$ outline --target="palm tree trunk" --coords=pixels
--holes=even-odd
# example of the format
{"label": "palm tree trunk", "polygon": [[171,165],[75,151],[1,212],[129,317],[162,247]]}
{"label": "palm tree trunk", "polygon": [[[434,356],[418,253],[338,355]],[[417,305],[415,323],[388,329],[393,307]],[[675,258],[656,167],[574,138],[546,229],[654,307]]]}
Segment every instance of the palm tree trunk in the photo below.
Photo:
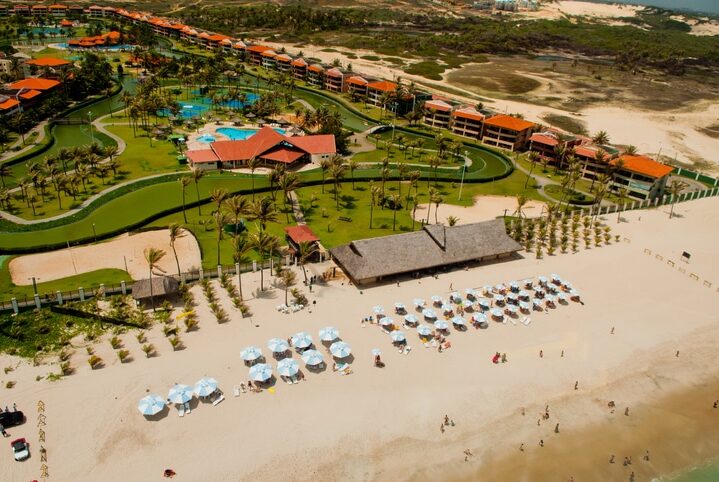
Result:
{"label": "palm tree trunk", "polygon": [[237,275],[238,275],[238,283],[239,295],[241,302],[243,299],[242,289],[241,276],[241,268],[240,263],[238,263],[238,267],[239,267]]}
{"label": "palm tree trunk", "polygon": [[179,259],[173,242],[171,246],[172,247],[173,253],[176,260],[176,263],[178,271],[178,277],[181,277],[181,271],[179,261]]}
{"label": "palm tree trunk", "polygon": [[151,302],[152,306],[153,312],[156,311],[152,281],[152,266],[150,266],[149,274]]}
{"label": "palm tree trunk", "polygon": [[198,205],[198,212],[199,216],[202,216],[201,209],[200,198],[199,189],[199,185],[196,181],[196,190]]}

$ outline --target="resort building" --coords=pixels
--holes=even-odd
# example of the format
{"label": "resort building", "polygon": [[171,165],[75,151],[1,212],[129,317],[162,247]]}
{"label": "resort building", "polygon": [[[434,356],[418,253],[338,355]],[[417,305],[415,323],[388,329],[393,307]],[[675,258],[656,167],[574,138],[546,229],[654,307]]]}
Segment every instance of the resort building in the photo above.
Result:
{"label": "resort building", "polygon": [[557,131],[549,130],[550,131],[539,132],[532,134],[529,139],[529,150],[537,153],[541,159],[549,164],[564,164],[568,155],[573,147],[579,144],[580,139],[574,136]]}
{"label": "resort building", "polygon": [[266,50],[261,53],[261,64],[263,68],[270,70],[275,70],[277,53],[272,50]]}
{"label": "resort building", "polygon": [[297,58],[291,62],[292,75],[294,79],[299,80],[304,80],[307,75],[308,63],[302,58]]}
{"label": "resort building", "polygon": [[307,69],[307,83],[311,86],[322,89],[324,85],[324,78],[325,70],[323,66],[319,64],[311,64]]}
{"label": "resort building", "polygon": [[9,96],[8,95],[0,94],[0,116],[10,116],[22,111],[21,105],[20,101]]}
{"label": "resort building", "polygon": [[623,154],[609,163],[614,167],[612,189],[616,191],[622,188],[626,189],[628,196],[641,200],[655,198],[664,195],[667,179],[674,169],[646,156]]}
{"label": "resort building", "polygon": [[348,93],[353,97],[364,98],[367,96],[367,85],[369,84],[369,80],[359,75],[352,75],[346,81]]}
{"label": "resort building", "polygon": [[285,53],[280,53],[275,58],[276,67],[279,72],[286,73],[291,73],[292,69],[292,63],[293,59]]}
{"label": "resort building", "polygon": [[489,145],[506,149],[511,151],[522,150],[528,142],[531,135],[537,124],[518,118],[506,115],[497,115],[484,120],[484,126],[482,138],[483,143]]}
{"label": "resort building", "polygon": [[20,110],[30,107],[40,101],[61,85],[57,80],[42,78],[32,78],[32,77],[9,83],[3,91],[2,95],[18,103],[7,101],[4,102],[5,107],[4,114],[11,108],[14,112],[17,107]]}
{"label": "resort building", "polygon": [[329,91],[341,93],[347,90],[345,79],[348,73],[338,68],[331,68],[325,72],[324,83],[324,88]]}
{"label": "resort building", "polygon": [[447,129],[449,128],[452,108],[452,106],[443,100],[429,100],[424,103],[424,110],[423,123],[428,126]]}
{"label": "resort building", "polygon": [[375,82],[372,82],[367,85],[367,102],[376,106],[383,107],[383,103],[385,99],[386,94],[395,92],[398,88],[398,84],[388,81],[379,81]]}
{"label": "resort building", "polygon": [[254,45],[247,48],[247,51],[249,55],[249,63],[256,65],[262,65],[262,53],[269,50],[273,50],[269,47],[260,45]]}
{"label": "resort building", "polygon": [[591,180],[596,180],[602,174],[608,172],[609,162],[620,152],[610,146],[599,146],[591,144],[581,144],[573,147],[573,154],[582,167],[582,177]]}
{"label": "resort building", "polygon": [[67,13],[68,11],[68,7],[64,5],[58,4],[53,4],[48,7],[49,14],[52,16],[57,17],[64,17]]}
{"label": "resort building", "polygon": [[286,136],[269,127],[264,127],[255,134],[244,140],[217,141],[210,143],[208,149],[188,150],[186,154],[190,167],[208,170],[225,168],[230,169],[243,167],[252,158],[260,159],[267,165],[283,164],[290,168],[309,163],[318,163],[323,160],[331,158],[336,153],[335,136],[330,135]]}
{"label": "resort building", "polygon": [[473,107],[463,107],[465,108],[455,109],[451,114],[451,131],[456,134],[463,136],[477,139],[481,139],[485,116]]}
{"label": "resort building", "polygon": [[419,275],[451,267],[509,258],[522,249],[521,245],[507,235],[504,220],[498,219],[484,222],[452,226],[436,225],[426,225],[420,231],[355,241],[329,249],[333,259],[351,280],[358,285],[378,282],[399,275]]}
{"label": "resort building", "polygon": [[101,46],[116,45],[120,42],[121,36],[120,32],[112,31],[101,35],[90,37],[83,37],[79,39],[72,39],[68,41],[68,46],[71,48],[89,48]]}
{"label": "resort building", "polygon": [[309,259],[306,261],[317,261],[319,257],[320,247],[320,240],[308,225],[304,225],[284,227],[286,241],[287,241],[290,253],[294,256],[300,255],[300,246],[302,243],[306,243],[315,251],[314,259]]}

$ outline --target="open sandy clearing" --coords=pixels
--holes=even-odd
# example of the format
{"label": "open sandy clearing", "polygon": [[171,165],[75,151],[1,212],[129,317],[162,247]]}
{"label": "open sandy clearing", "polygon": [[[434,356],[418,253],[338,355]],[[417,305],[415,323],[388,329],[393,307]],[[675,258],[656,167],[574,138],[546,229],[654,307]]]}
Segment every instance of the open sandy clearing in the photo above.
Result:
{"label": "open sandy clearing", "polygon": [[[473,205],[468,207],[448,204],[440,204],[437,216],[436,217],[438,222],[445,222],[449,216],[453,216],[459,219],[458,224],[463,224],[491,220],[506,213],[510,215],[516,211],[517,207],[517,201],[515,197],[501,196],[475,196]],[[522,207],[522,212],[526,215],[532,217],[539,216],[542,211],[547,205],[542,202],[530,200]],[[428,204],[419,204],[415,213],[415,220],[419,221],[427,218],[427,212]],[[434,221],[434,203],[431,208],[429,223]]]}
{"label": "open sandy clearing", "polygon": [[[148,278],[148,268],[144,258],[144,249],[151,247],[163,250],[166,254],[159,264],[159,268],[169,273],[177,272],[176,262],[169,241],[169,230],[164,230],[150,231],[132,235],[124,234],[110,241],[97,244],[17,257],[11,261],[9,267],[13,283],[17,285],[28,285],[32,283],[31,277],[35,276],[41,281],[45,282],[103,269],[126,269],[133,279]],[[201,267],[201,258],[199,246],[194,236],[185,231],[185,235],[175,242],[175,246],[182,271],[189,271]]]}

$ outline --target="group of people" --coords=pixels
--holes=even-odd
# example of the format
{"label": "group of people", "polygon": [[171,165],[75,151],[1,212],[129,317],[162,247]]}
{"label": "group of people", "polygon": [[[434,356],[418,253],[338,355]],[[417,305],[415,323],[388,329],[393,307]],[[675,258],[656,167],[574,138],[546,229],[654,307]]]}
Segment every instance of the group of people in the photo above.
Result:
{"label": "group of people", "polygon": [[447,414],[445,414],[443,421],[441,424],[440,428],[440,432],[443,433],[445,432],[445,427],[450,426],[454,427],[456,425],[455,424],[454,420],[449,418]]}
{"label": "group of people", "polygon": [[494,356],[492,358],[492,363],[497,364],[501,361],[501,363],[505,363],[508,361],[506,353],[504,353],[500,354],[500,352],[496,352]]}
{"label": "group of people", "polygon": [[240,390],[242,393],[246,393],[249,389],[249,391],[254,393],[258,393],[262,392],[262,388],[259,385],[259,383],[253,383],[250,379],[245,386],[244,382],[240,384]]}

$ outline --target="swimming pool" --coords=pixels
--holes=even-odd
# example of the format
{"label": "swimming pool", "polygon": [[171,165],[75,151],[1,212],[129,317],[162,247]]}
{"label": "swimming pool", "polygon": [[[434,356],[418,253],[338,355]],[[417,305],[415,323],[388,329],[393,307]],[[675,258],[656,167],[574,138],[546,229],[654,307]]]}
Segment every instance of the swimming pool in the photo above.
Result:
{"label": "swimming pool", "polygon": [[[227,137],[231,140],[243,140],[247,139],[256,133],[260,129],[248,128],[243,128],[223,127],[216,129],[216,132],[223,135]],[[285,134],[285,130],[278,128],[274,128],[275,131],[281,134]]]}
{"label": "swimming pool", "polygon": [[216,141],[216,137],[212,135],[208,134],[203,134],[197,138],[197,142],[198,141],[202,143],[210,143]]}
{"label": "swimming pool", "polygon": [[[84,48],[80,47],[76,50],[85,51],[90,51],[97,50],[114,52],[123,51],[132,51],[136,46],[124,44],[126,45],[97,46],[93,46],[92,48]],[[57,43],[51,44],[54,46],[61,49],[67,49],[70,47],[66,41],[61,43]],[[72,48],[77,48],[73,46]]]}
{"label": "swimming pool", "polygon": [[[246,101],[244,104],[240,101],[235,99],[225,101],[220,103],[220,105],[227,108],[236,109],[242,109],[245,105],[249,106],[255,103],[259,96],[253,93],[245,93],[245,97]],[[202,94],[202,93],[199,89],[191,90],[193,96],[193,101],[201,102],[202,104],[211,105],[212,103],[212,99]],[[224,91],[220,91],[221,94]]]}
{"label": "swimming pool", "polygon": [[[179,116],[184,119],[189,119],[195,117],[200,117],[204,112],[208,110],[208,107],[206,106],[191,104],[179,104],[180,109]],[[167,109],[163,109],[159,111],[159,115],[163,116],[167,116],[172,113]]]}

